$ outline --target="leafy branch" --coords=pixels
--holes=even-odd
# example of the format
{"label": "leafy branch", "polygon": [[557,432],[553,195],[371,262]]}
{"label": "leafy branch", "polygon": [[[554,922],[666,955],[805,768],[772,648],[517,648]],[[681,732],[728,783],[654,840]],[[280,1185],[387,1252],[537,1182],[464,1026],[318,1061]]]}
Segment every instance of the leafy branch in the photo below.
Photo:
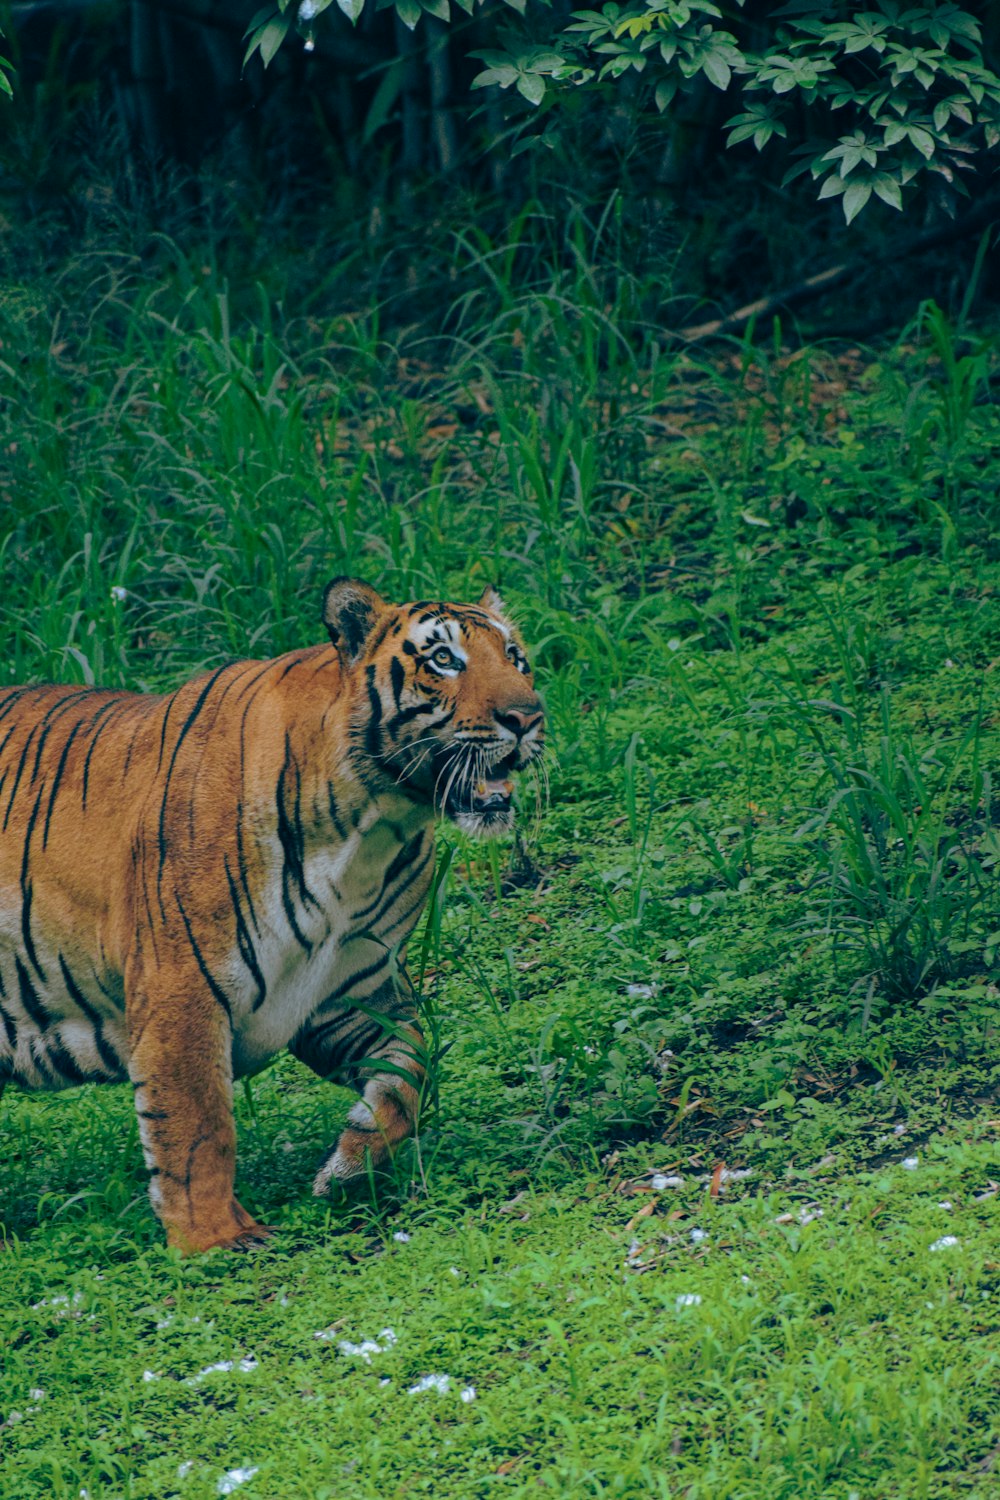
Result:
{"label": "leafy branch", "polygon": [[[763,48],[750,46],[762,26],[743,17],[744,0],[736,0],[727,14],[710,0],[610,0],[599,9],[578,10],[560,30],[546,0],[505,0],[508,25],[497,29],[497,45],[473,54],[483,65],[471,87],[513,92],[537,108],[550,91],[585,88],[631,76],[660,112],[703,83],[739,99],[739,109],[725,123],[729,148],[751,143],[758,151],[795,131],[801,139],[800,113],[805,105],[816,131],[793,149],[794,161],[786,182],[807,172],[818,185],[819,199],[839,198],[848,224],[874,198],[901,210],[907,190],[933,173],[950,194],[966,192],[960,174],[970,170],[976,156],[1000,143],[1000,78],[984,60],[981,24],[973,12],[950,2],[904,7],[892,0],[876,0],[871,9],[801,0],[773,11],[766,25],[771,37]],[[404,24],[413,30],[425,12],[444,22],[451,20],[450,0],[271,0],[249,23],[246,61],[258,52],[266,67],[293,28],[311,49],[318,19],[334,4],[355,24],[366,4],[393,5]],[[469,16],[484,0],[455,0]]]}

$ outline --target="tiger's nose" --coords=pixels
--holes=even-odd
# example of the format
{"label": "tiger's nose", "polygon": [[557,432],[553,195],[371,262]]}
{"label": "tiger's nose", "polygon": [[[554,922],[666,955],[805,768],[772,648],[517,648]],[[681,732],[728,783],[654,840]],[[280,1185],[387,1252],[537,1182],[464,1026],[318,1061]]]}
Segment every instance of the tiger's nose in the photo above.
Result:
{"label": "tiger's nose", "polygon": [[494,710],[494,717],[499,724],[520,739],[543,720],[543,711],[537,699],[532,702],[507,706],[502,710],[498,708]]}

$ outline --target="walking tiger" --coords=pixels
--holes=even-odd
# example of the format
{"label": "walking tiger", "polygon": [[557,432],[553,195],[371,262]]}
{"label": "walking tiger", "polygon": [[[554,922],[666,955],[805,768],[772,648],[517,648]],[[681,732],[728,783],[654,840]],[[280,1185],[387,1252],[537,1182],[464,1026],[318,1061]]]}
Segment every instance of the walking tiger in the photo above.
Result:
{"label": "walking tiger", "polygon": [[100,1081],[131,1081],[154,1209],[171,1243],[187,1253],[256,1242],[268,1234],[236,1201],[233,1084],[285,1047],[323,1078],[343,1077],[361,1094],[313,1184],[318,1194],[383,1162],[416,1125],[423,1043],[405,963],[406,943],[422,911],[434,870],[434,817],[442,814],[470,833],[499,833],[513,824],[511,775],[544,754],[543,712],[522,644],[493,589],[474,606],[425,601],[393,606],[362,581],[338,577],[325,590],[322,614],[331,642],[268,660],[226,664],[164,696],[57,686],[19,687],[0,692],[0,1080],[39,1090]]}

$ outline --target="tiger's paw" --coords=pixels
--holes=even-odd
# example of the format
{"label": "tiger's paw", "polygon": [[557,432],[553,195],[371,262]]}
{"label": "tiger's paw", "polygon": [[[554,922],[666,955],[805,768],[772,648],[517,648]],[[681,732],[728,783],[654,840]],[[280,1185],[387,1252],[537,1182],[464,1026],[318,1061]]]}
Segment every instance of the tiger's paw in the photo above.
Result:
{"label": "tiger's paw", "polygon": [[336,1148],[322,1164],[314,1179],[313,1195],[353,1198],[372,1183],[391,1176],[389,1154],[381,1141],[368,1132],[344,1131]]}
{"label": "tiger's paw", "polygon": [[203,1253],[216,1248],[245,1252],[260,1247],[276,1232],[275,1226],[264,1225],[256,1221],[234,1200],[231,1213],[193,1224],[167,1225],[167,1244],[178,1249],[185,1256]]}

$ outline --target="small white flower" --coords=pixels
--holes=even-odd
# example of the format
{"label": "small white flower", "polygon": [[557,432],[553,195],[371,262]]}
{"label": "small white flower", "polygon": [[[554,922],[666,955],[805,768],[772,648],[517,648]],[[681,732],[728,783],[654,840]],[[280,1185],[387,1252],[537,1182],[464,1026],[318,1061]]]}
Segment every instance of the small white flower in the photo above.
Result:
{"label": "small white flower", "polygon": [[953,1203],[949,1200],[943,1200],[937,1204],[940,1209],[953,1210]]}
{"label": "small white flower", "polygon": [[681,1187],[685,1184],[683,1176],[677,1175],[667,1175],[660,1173],[654,1173],[651,1180],[651,1185],[654,1191],[663,1191],[667,1189]]}
{"label": "small white flower", "polygon": [[142,1378],[144,1383],[147,1383],[159,1380],[161,1377],[160,1373],[148,1370],[144,1370]]}
{"label": "small white flower", "polygon": [[940,1237],[940,1238],[931,1244],[929,1248],[931,1252],[938,1252],[948,1248],[956,1247],[960,1242],[957,1236],[950,1234]]}
{"label": "small white flower", "polygon": [[678,1310],[685,1307],[697,1306],[701,1305],[702,1299],[699,1294],[691,1293],[683,1293],[677,1295],[675,1304]]}
{"label": "small white flower", "polygon": [[892,1134],[897,1137],[901,1136],[906,1133],[907,1127],[905,1124],[900,1123],[893,1127]]}
{"label": "small white flower", "polygon": [[460,1398],[462,1402],[467,1404],[473,1401],[477,1398],[477,1393],[474,1385],[469,1385],[462,1388],[460,1392]]}
{"label": "small white flower", "polygon": [[381,1377],[378,1384],[382,1387],[386,1387],[392,1384],[390,1377]]}
{"label": "small white flower", "polygon": [[457,1267],[451,1266],[449,1269],[449,1274],[456,1278],[460,1277],[461,1273]]}
{"label": "small white flower", "polygon": [[315,40],[311,36],[305,39],[303,46],[304,51],[311,53],[315,51]]}
{"label": "small white flower", "polygon": [[709,1238],[708,1231],[696,1226],[690,1230],[690,1239],[693,1244],[698,1244]]}
{"label": "small white flower", "polygon": [[179,1478],[184,1478],[194,1467],[194,1460],[188,1460],[181,1463],[178,1467],[177,1473]]}
{"label": "small white flower", "polygon": [[745,1274],[741,1274],[740,1280],[743,1285],[748,1286],[752,1285],[750,1276]]}
{"label": "small white flower", "polygon": [[120,585],[113,585],[110,590],[110,595],[113,601],[119,603],[124,602],[128,596],[128,592],[126,588]]}
{"label": "small white flower", "polygon": [[[343,1340],[338,1343],[339,1352],[346,1357],[359,1357],[366,1363],[370,1363],[373,1355],[383,1352],[381,1347],[375,1340],[366,1340],[359,1343]],[[317,1338],[324,1337],[318,1334]]]}
{"label": "small white flower", "polygon": [[194,1376],[187,1379],[186,1384],[193,1385],[200,1383],[208,1376],[213,1373],[227,1373],[237,1370],[244,1372],[251,1372],[258,1367],[256,1359],[250,1355],[237,1360],[228,1360],[217,1362],[206,1367]]}
{"label": "small white flower", "polygon": [[648,984],[634,983],[627,986],[627,993],[630,997],[637,998],[651,998],[657,993],[657,987],[653,984]]}
{"label": "small white flower", "polygon": [[301,0],[298,13],[298,17],[301,22],[308,22],[316,18],[320,10],[317,0]]}
{"label": "small white flower", "polygon": [[400,1243],[410,1243],[411,1236],[405,1231],[400,1230],[393,1233],[393,1237],[394,1241]]}
{"label": "small white flower", "polygon": [[226,1472],[218,1481],[217,1490],[218,1495],[229,1495],[237,1488],[251,1479],[259,1472],[259,1465],[241,1468],[235,1468]]}
{"label": "small white flower", "polygon": [[408,1394],[419,1394],[432,1389],[442,1394],[448,1391],[452,1379],[446,1374],[427,1374],[419,1379],[415,1384],[408,1389]]}
{"label": "small white flower", "polygon": [[902,1160],[901,1165],[904,1170],[911,1171],[917,1170],[919,1166],[919,1160],[918,1156],[911,1156]]}
{"label": "small white flower", "polygon": [[31,1400],[36,1403],[45,1399],[46,1393],[42,1388],[31,1388],[28,1393]]}
{"label": "small white flower", "polygon": [[[384,1328],[378,1335],[377,1340],[364,1340],[359,1343],[348,1340],[339,1340],[338,1347],[340,1354],[349,1357],[359,1357],[366,1363],[370,1363],[373,1356],[384,1352],[397,1343],[397,1336],[392,1328]],[[313,1336],[320,1341],[331,1341],[336,1335],[333,1329],[317,1333]]]}

